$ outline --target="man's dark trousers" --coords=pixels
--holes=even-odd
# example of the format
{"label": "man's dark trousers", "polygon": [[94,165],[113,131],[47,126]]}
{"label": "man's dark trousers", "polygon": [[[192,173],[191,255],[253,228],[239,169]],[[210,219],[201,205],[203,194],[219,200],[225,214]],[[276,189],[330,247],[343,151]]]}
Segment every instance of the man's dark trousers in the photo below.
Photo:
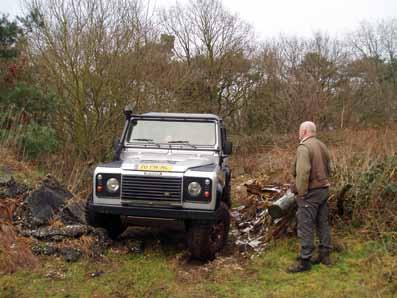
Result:
{"label": "man's dark trousers", "polygon": [[328,208],[328,197],[329,193],[328,188],[320,188],[309,190],[303,199],[297,198],[298,212],[297,210],[298,236],[300,239],[301,248],[300,257],[302,259],[310,259],[314,248],[314,234],[316,229],[320,244],[319,247],[319,252],[324,253],[329,253],[331,249],[331,241],[330,230],[328,220],[329,213]]}

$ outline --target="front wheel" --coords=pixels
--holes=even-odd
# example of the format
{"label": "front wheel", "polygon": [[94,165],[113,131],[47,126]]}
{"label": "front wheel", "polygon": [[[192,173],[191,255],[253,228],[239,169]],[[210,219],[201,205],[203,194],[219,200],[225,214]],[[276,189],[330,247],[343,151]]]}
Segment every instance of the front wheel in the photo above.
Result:
{"label": "front wheel", "polygon": [[91,207],[93,201],[93,197],[91,193],[87,200],[85,211],[86,219],[87,224],[96,227],[104,228],[107,232],[110,238],[114,240],[126,230],[127,226],[123,222],[119,215],[109,214],[96,213]]}
{"label": "front wheel", "polygon": [[188,229],[188,247],[192,257],[203,261],[210,260],[214,260],[216,253],[220,251],[225,245],[227,241],[230,224],[230,216],[228,206],[223,202],[221,202],[219,208],[218,213],[219,215],[215,223],[209,224],[198,223],[192,222]]}

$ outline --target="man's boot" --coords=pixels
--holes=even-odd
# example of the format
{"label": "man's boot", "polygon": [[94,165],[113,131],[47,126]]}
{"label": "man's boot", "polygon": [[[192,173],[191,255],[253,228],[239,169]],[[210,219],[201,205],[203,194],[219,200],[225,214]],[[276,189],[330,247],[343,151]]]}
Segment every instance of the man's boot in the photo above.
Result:
{"label": "man's boot", "polygon": [[311,261],[312,264],[314,265],[322,263],[323,264],[327,266],[328,266],[332,265],[330,257],[330,253],[328,252],[320,251],[317,256],[314,257]]}
{"label": "man's boot", "polygon": [[296,273],[300,272],[309,271],[311,268],[311,264],[310,259],[303,259],[299,258],[297,262],[293,265],[288,268],[287,271],[289,273]]}

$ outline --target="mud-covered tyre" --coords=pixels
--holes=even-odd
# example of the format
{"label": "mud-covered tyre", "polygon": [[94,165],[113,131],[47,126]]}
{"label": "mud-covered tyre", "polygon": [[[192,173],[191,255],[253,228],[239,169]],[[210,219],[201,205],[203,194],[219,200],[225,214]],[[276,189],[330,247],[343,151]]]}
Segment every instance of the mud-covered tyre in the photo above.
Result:
{"label": "mud-covered tyre", "polygon": [[119,215],[109,214],[96,213],[90,206],[93,200],[92,194],[91,193],[87,200],[86,205],[85,212],[86,220],[87,224],[96,227],[105,228],[108,234],[111,239],[115,239],[125,231],[127,227],[123,222]]}
{"label": "mud-covered tyre", "polygon": [[226,185],[224,191],[224,200],[229,208],[231,208],[231,185],[230,180]]}
{"label": "mud-covered tyre", "polygon": [[188,248],[192,257],[204,261],[214,259],[217,252],[219,252],[226,244],[228,236],[230,224],[230,218],[229,209],[225,202],[221,202],[218,211],[218,217],[216,222],[212,224],[208,224],[192,222],[189,226],[187,236]]}

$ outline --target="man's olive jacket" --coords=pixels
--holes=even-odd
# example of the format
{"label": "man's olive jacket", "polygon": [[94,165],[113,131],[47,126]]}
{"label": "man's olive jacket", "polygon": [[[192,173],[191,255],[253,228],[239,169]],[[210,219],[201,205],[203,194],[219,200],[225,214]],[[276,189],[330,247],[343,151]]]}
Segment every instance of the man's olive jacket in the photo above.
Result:
{"label": "man's olive jacket", "polygon": [[329,181],[329,177],[331,173],[331,161],[329,152],[325,144],[313,136],[303,140],[298,146],[296,159],[294,167],[294,173],[296,188],[299,196],[305,195],[309,190],[318,188],[327,187],[330,185]]}

